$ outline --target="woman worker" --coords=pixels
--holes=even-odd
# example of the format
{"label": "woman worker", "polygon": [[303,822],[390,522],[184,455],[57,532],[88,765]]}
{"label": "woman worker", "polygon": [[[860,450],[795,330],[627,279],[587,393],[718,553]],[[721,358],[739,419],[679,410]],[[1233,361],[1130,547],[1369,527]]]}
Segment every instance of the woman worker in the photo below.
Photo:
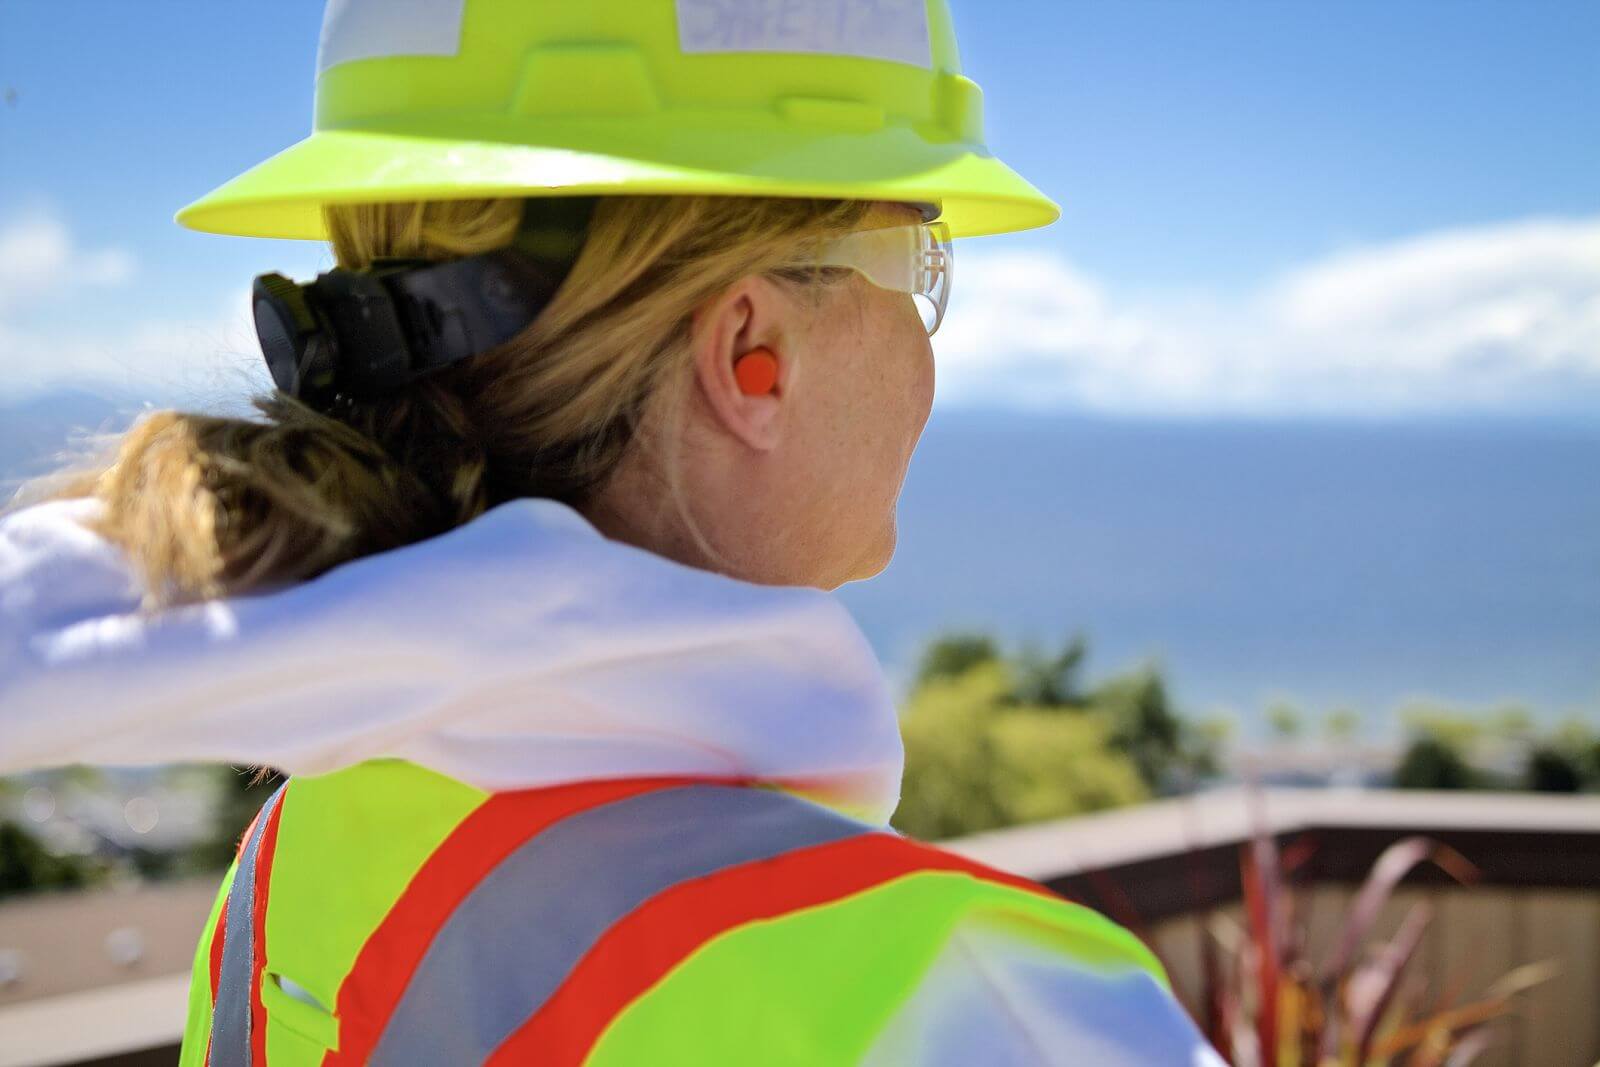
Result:
{"label": "woman worker", "polygon": [[60,764],[219,760],[275,766],[291,774],[247,832],[196,954],[183,1064],[1057,1064],[1157,1067],[1219,1063],[1170,996],[1152,956],[1121,928],[1034,885],[890,831],[903,760],[894,709],[878,664],[830,589],[881,571],[895,548],[895,501],[934,392],[931,345],[951,284],[951,238],[1040,227],[1058,215],[1049,201],[983,150],[980,89],[962,76],[944,0],[330,0],[321,43],[315,133],[181,212],[181,223],[214,233],[330,240],[338,267],[305,286],[272,274],[255,285],[256,326],[277,388],[251,420],[162,412],[141,420],[101,463],[54,478],[0,524],[0,772]]}

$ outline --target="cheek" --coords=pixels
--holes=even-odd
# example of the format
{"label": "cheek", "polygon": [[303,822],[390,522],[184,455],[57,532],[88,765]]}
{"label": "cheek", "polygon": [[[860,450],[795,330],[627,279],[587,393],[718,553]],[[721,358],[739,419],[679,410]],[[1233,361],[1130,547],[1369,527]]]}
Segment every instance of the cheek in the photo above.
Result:
{"label": "cheek", "polygon": [[936,363],[931,341],[919,324],[919,328],[911,343],[915,344],[916,364],[918,369],[916,394],[919,398],[918,408],[919,414],[919,426],[925,422],[931,410],[936,388]]}
{"label": "cheek", "polygon": [[850,292],[828,309],[821,321],[828,324],[814,336],[827,367],[817,366],[817,370],[832,377],[838,388],[830,388],[834,434],[826,446],[837,462],[856,471],[856,478],[840,480],[839,485],[855,484],[854,492],[901,479],[907,459],[929,415],[935,386],[932,349],[914,302],[907,295],[879,290],[866,282],[864,291]]}
{"label": "cheek", "polygon": [[929,415],[935,391],[935,370],[932,346],[915,306],[908,298],[896,325],[892,338],[885,346],[885,353],[901,371],[899,376],[900,406],[919,432]]}

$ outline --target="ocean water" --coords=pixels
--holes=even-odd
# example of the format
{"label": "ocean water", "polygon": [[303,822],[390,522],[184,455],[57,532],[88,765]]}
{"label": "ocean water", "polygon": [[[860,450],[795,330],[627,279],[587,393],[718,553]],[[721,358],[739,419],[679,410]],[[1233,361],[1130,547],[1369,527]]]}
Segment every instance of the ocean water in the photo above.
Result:
{"label": "ocean water", "polygon": [[[1238,422],[1119,420],[1075,416],[940,412],[929,423],[902,496],[898,554],[884,574],[840,592],[895,678],[907,679],[926,640],[945,631],[973,630],[1050,647],[1081,631],[1091,641],[1090,678],[1153,660],[1160,663],[1179,706],[1194,713],[1231,712],[1253,733],[1268,701],[1289,698],[1314,717],[1339,706],[1361,712],[1371,735],[1382,736],[1402,703],[1432,699],[1468,710],[1519,702],[1547,721],[1578,714],[1600,725],[1600,421]],[[60,394],[0,409],[0,481],[47,468],[38,461],[62,446],[69,426],[108,428],[128,406],[81,394]]]}
{"label": "ocean water", "polygon": [[1153,660],[1161,664],[1178,704],[1193,712],[1233,711],[1252,732],[1269,700],[1290,699],[1314,717],[1339,706],[1361,712],[1370,734],[1383,735],[1403,703],[1432,699],[1465,709],[1520,702],[1546,721],[1577,714],[1600,724],[1600,422],[1471,421],[1173,422],[938,412],[933,416],[913,463],[901,504],[899,549],[883,575],[840,591],[887,665],[903,680],[928,637],[948,630],[975,630],[1050,647],[1079,630],[1090,638],[1090,677]]}

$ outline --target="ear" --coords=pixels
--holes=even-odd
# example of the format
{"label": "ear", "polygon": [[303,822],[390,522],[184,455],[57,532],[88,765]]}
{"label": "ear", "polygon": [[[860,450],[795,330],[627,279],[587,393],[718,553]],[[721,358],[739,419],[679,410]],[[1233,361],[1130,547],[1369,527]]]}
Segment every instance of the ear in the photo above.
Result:
{"label": "ear", "polygon": [[[739,281],[697,308],[692,318],[691,341],[697,385],[718,422],[730,434],[754,450],[771,451],[779,443],[781,418],[787,392],[796,374],[785,326],[793,302],[770,280],[753,276]],[[768,348],[778,359],[778,381],[771,394],[747,397],[740,389],[733,369],[739,357],[756,348]]]}

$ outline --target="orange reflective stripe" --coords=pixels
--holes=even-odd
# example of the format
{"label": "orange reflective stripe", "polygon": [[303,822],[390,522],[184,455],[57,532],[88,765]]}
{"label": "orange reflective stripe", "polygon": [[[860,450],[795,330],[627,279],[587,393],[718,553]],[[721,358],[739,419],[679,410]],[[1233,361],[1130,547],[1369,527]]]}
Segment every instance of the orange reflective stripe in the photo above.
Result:
{"label": "orange reflective stripe", "polygon": [[227,916],[227,901],[225,898],[218,914],[217,921],[213,930],[209,953],[209,971],[211,1000],[214,1007],[219,985],[225,928]]}
{"label": "orange reflective stripe", "polygon": [[266,1047],[266,1015],[261,995],[261,988],[266,969],[266,927],[271,875],[285,796],[272,809],[264,828],[256,864],[252,922],[253,926],[252,944],[253,950],[250,996],[251,1026],[251,1062],[254,1067],[263,1067],[267,1064]]}

